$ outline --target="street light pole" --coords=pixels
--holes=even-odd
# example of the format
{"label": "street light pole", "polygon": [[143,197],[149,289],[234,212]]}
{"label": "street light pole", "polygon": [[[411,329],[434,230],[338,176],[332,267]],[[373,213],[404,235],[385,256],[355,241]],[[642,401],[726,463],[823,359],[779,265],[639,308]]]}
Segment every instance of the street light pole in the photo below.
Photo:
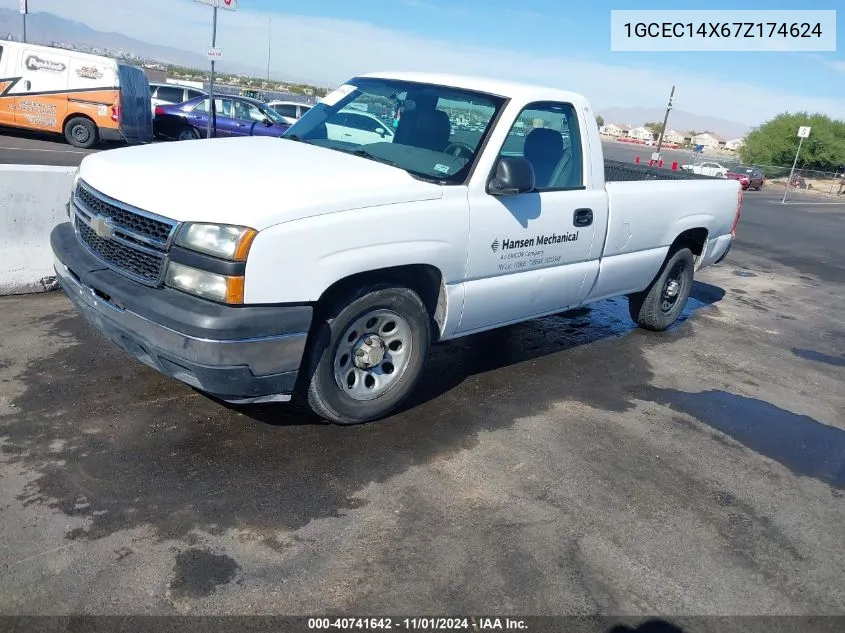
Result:
{"label": "street light pole", "polygon": [[270,80],[271,64],[272,30],[272,16],[268,16],[268,45],[267,68],[267,80],[269,85]]}
{"label": "street light pole", "polygon": [[668,119],[669,113],[673,106],[673,99],[675,90],[675,86],[673,84],[671,91],[663,123],[663,126],[660,132],[657,149],[658,158],[659,157],[661,150],[666,130]]}
{"label": "street light pole", "polygon": [[[211,65],[211,71],[209,87],[209,115],[207,129],[207,138],[212,138],[213,129],[216,133],[216,109],[214,99],[215,62],[212,58]],[[216,3],[213,8],[213,24],[212,49],[216,48],[217,26],[218,8]]]}

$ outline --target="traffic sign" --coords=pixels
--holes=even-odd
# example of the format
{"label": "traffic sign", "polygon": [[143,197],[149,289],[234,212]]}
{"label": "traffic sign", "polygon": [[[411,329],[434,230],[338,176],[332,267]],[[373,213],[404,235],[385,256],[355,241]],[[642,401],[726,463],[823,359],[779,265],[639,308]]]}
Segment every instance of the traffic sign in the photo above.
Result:
{"label": "traffic sign", "polygon": [[808,138],[810,134],[811,128],[812,127],[806,126],[800,126],[798,130],[798,132],[797,136],[800,138]]}
{"label": "traffic sign", "polygon": [[212,61],[219,61],[223,59],[223,49],[221,48],[212,47],[207,49],[207,60]]}
{"label": "traffic sign", "polygon": [[194,0],[198,2],[217,8],[234,11],[237,11],[238,5],[238,0]]}

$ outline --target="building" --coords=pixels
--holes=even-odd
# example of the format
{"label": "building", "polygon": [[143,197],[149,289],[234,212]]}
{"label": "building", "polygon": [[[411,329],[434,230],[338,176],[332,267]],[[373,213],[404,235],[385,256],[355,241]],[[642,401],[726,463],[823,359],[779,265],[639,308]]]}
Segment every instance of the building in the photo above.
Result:
{"label": "building", "polygon": [[650,129],[640,126],[632,129],[628,131],[627,137],[636,140],[646,141],[650,141],[654,140],[654,134]]}
{"label": "building", "polygon": [[630,126],[624,125],[619,125],[611,123],[603,125],[599,128],[600,134],[616,138],[626,136]]}
{"label": "building", "polygon": [[685,143],[690,141],[692,137],[690,134],[673,130],[669,130],[664,134],[663,141],[664,143],[681,145]]}
{"label": "building", "polygon": [[708,149],[717,149],[725,147],[726,141],[725,139],[713,133],[706,132],[697,135],[693,137],[693,145],[701,145]]}
{"label": "building", "polygon": [[745,140],[744,138],[739,138],[737,139],[730,140],[725,143],[725,148],[732,151],[736,151],[744,144]]}

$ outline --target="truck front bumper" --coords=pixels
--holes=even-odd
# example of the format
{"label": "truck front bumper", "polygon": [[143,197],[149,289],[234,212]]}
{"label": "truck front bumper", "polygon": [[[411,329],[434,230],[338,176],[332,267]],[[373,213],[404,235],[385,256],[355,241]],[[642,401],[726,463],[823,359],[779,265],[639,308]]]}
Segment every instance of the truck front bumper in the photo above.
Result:
{"label": "truck front bumper", "polygon": [[117,274],[81,246],[70,223],[62,223],[51,232],[51,243],[58,282],[78,310],[99,333],[153,369],[224,401],[235,403],[288,401],[294,389],[312,318],[312,308],[308,306],[227,306],[203,300],[169,288],[150,288]]}

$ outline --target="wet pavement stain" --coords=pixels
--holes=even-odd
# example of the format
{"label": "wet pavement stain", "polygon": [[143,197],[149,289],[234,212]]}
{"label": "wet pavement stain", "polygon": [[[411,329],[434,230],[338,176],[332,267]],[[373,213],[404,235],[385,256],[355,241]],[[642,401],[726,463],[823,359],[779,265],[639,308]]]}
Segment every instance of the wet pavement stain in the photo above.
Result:
{"label": "wet pavement stain", "polygon": [[749,271],[741,270],[736,270],[733,274],[740,277],[756,277],[759,276],[755,273]]}
{"label": "wet pavement stain", "polygon": [[795,414],[764,401],[719,390],[690,393],[677,390],[648,387],[641,391],[642,398],[690,415],[739,442],[750,449],[780,463],[795,473],[814,478],[841,489],[845,488],[845,431],[819,422],[808,416]]}
{"label": "wet pavement stain", "polygon": [[797,356],[804,359],[839,367],[845,367],[845,357],[838,356],[834,356],[816,351],[807,349],[793,348],[792,353]]}
{"label": "wet pavement stain", "polygon": [[196,599],[207,596],[213,593],[217,587],[232,582],[240,568],[236,561],[229,556],[215,554],[209,551],[200,549],[189,549],[179,553],[176,557],[170,588],[171,596],[177,599],[190,598]]}
{"label": "wet pavement stain", "polygon": [[[535,320],[434,346],[419,387],[401,412],[384,421],[348,428],[329,425],[290,406],[227,407],[149,369],[97,335],[80,317],[56,317],[51,336],[69,337],[79,342],[31,363],[22,377],[29,389],[15,401],[17,412],[4,418],[4,459],[33,469],[39,475],[19,497],[19,502],[42,504],[88,520],[85,528],[66,533],[68,539],[99,539],[126,529],[151,525],[159,539],[187,539],[195,530],[218,535],[230,528],[249,530],[271,550],[279,547],[271,538],[279,529],[297,530],[312,520],[343,515],[365,504],[355,493],[372,482],[381,482],[414,466],[449,457],[476,444],[479,432],[508,428],[515,420],[547,411],[552,404],[572,399],[609,411],[630,410],[633,390],[654,377],[642,348],[686,335],[682,322],[663,336],[637,329],[628,316],[627,299],[615,299],[594,304],[591,309]],[[724,292],[716,287],[697,283],[682,319],[719,300]]]}

